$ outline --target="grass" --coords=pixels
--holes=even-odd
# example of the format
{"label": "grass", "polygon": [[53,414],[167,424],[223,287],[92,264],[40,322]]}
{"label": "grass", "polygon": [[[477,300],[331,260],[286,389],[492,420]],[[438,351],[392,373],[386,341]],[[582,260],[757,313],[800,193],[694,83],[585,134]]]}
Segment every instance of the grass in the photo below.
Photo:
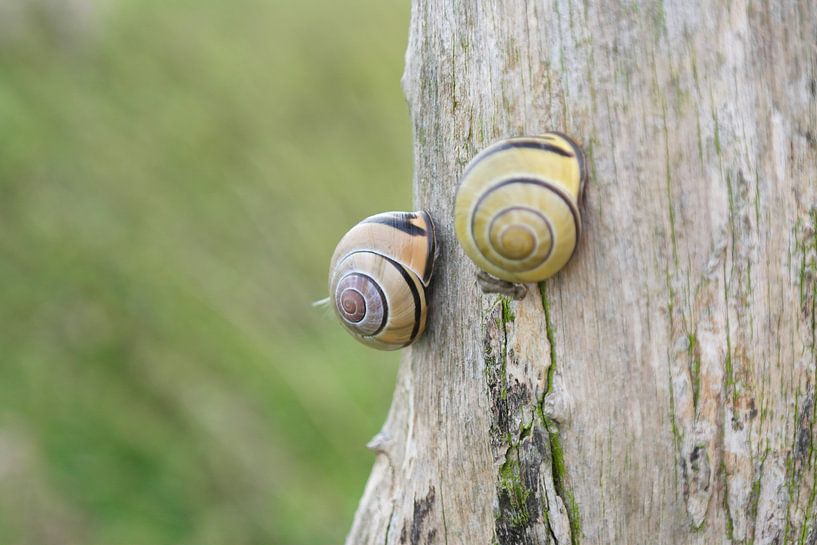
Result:
{"label": "grass", "polygon": [[374,458],[363,446],[383,422],[392,393],[398,355],[369,351],[309,302],[325,297],[328,260],[335,243],[350,225],[373,212],[410,208],[410,126],[399,84],[408,23],[408,4],[370,0],[297,2],[113,0],[100,4],[80,26],[35,7],[12,23],[0,21],[0,306],[0,543],[165,544],[328,544],[342,541]]}

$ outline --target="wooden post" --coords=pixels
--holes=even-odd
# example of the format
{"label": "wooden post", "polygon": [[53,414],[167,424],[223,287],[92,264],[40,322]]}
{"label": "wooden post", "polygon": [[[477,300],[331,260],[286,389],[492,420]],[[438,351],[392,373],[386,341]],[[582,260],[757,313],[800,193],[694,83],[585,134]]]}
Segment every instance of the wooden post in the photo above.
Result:
{"label": "wooden post", "polygon": [[[716,2],[677,0],[661,2],[414,0],[404,83],[415,130],[415,204],[430,211],[436,221],[440,250],[432,288],[430,325],[427,335],[404,353],[389,419],[370,445],[378,456],[346,544],[608,544],[816,543],[817,537],[815,440],[817,348],[817,5],[813,0]],[[574,260],[555,278],[531,289],[520,303],[479,292],[474,268],[453,236],[453,204],[458,176],[473,154],[500,137],[537,133],[550,129],[565,131],[585,145],[592,171],[582,208],[584,233]]]}

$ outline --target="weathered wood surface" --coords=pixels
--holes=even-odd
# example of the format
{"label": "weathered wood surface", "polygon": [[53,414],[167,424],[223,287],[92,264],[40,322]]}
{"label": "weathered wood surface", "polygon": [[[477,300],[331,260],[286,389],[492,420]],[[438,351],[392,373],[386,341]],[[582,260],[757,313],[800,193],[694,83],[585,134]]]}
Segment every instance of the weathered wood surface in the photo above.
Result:
{"label": "weathered wood surface", "polygon": [[[414,0],[404,85],[415,130],[415,204],[429,210],[437,221],[440,251],[431,298],[430,330],[403,358],[391,411],[381,433],[371,442],[377,458],[347,544],[409,544],[568,543],[609,544],[815,543],[817,539],[815,432],[817,245],[817,2],[734,2],[466,1]],[[563,130],[584,143],[593,167],[582,210],[585,230],[578,252],[564,271],[518,303],[480,294],[474,269],[457,245],[451,224],[457,177],[476,151],[498,138],[547,130]]]}

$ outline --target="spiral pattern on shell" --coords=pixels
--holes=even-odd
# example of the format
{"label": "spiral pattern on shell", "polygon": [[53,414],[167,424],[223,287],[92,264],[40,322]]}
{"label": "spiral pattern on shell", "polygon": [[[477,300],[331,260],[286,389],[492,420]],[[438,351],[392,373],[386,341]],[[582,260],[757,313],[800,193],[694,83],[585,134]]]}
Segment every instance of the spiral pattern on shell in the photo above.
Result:
{"label": "spiral pattern on shell", "polygon": [[538,282],[556,274],[571,258],[577,246],[581,231],[581,219],[578,204],[586,178],[585,158],[578,145],[565,135],[551,132],[537,137],[519,137],[500,141],[481,152],[467,166],[461,179],[455,202],[455,228],[457,236],[465,252],[479,267],[497,278],[518,283]]}
{"label": "spiral pattern on shell", "polygon": [[329,287],[334,309],[344,327],[357,339],[365,344],[384,350],[398,349],[411,343],[424,332],[427,320],[427,291],[433,268],[435,249],[434,227],[429,214],[424,211],[412,212],[388,212],[367,218],[352,228],[340,241],[334,253],[330,266]]}

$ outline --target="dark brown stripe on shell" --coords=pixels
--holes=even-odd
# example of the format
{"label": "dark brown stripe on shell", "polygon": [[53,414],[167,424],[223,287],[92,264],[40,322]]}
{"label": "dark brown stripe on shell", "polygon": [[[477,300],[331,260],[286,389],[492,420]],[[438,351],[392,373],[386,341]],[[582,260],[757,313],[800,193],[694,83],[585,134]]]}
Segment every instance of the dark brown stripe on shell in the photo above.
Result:
{"label": "dark brown stripe on shell", "polygon": [[378,328],[372,335],[373,336],[378,335],[385,327],[388,322],[389,316],[389,312],[388,301],[382,288],[373,278],[367,275],[362,275],[370,279],[373,284],[377,290],[382,302],[383,310],[383,315],[380,326]]}
{"label": "dark brown stripe on shell", "polygon": [[564,157],[573,157],[574,155],[552,144],[546,142],[542,142],[540,137],[515,137],[515,139],[505,140],[499,142],[485,149],[473,158],[466,169],[460,177],[460,180],[464,180],[468,174],[483,160],[488,157],[497,153],[511,149],[517,148],[538,149],[544,151],[548,151]]}
{"label": "dark brown stripe on shell", "polygon": [[580,186],[578,200],[581,200],[584,188],[588,179],[589,174],[587,168],[585,155],[583,149],[577,144],[575,140],[566,134],[558,131],[549,131],[548,134],[552,134],[562,138],[572,147],[579,162],[580,172]]}
{"label": "dark brown stripe on shell", "polygon": [[393,228],[412,236],[424,236],[427,234],[426,230],[412,223],[411,220],[417,217],[414,213],[404,213],[400,212],[384,216],[376,216],[365,220],[361,223],[371,223],[382,224]]}
{"label": "dark brown stripe on shell", "polygon": [[[410,273],[398,262],[382,254],[369,250],[356,250],[347,254],[337,262],[339,263],[353,255],[360,253],[370,253],[378,256],[384,259],[394,266],[403,277],[409,287],[411,293],[413,298],[415,311],[415,318],[412,333],[409,341],[402,346],[406,346],[412,342],[419,331],[421,311],[419,291],[411,278]],[[379,329],[374,333],[364,337],[373,337],[380,333],[388,320],[388,304],[384,294],[380,285],[369,276],[359,272],[349,273],[356,274],[369,278],[374,284],[383,297],[384,314],[383,323]],[[424,296],[426,292],[424,288]]]}
{"label": "dark brown stripe on shell", "polygon": [[424,210],[420,212],[422,214],[428,228],[427,241],[427,260],[422,279],[423,287],[427,287],[430,281],[433,271],[433,266],[436,255],[436,235],[433,221],[430,215],[427,211]]}
{"label": "dark brown stripe on shell", "polygon": [[381,256],[394,266],[403,277],[409,287],[411,293],[413,298],[415,314],[412,331],[409,340],[402,346],[406,346],[412,343],[417,335],[420,326],[421,308],[421,303],[419,293],[416,286],[409,273],[403,266],[396,261],[385,256]]}
{"label": "dark brown stripe on shell", "polygon": [[[387,324],[389,312],[388,302],[382,289],[378,282],[376,282],[374,278],[364,273],[358,272],[350,272],[342,278],[344,278],[351,276],[361,277],[369,282],[375,287],[382,302],[383,314],[381,322],[376,330],[371,335],[360,334],[361,337],[371,337],[375,336],[381,332]],[[368,253],[366,252],[352,252],[355,253]],[[349,322],[352,324],[360,322]],[[352,254],[347,254],[347,257]],[[343,279],[339,283],[343,281]]]}
{"label": "dark brown stripe on shell", "polygon": [[340,307],[345,317],[349,322],[356,323],[360,322],[366,314],[367,305],[364,297],[362,293],[356,289],[352,288],[346,288],[340,295]]}
{"label": "dark brown stripe on shell", "polygon": [[477,209],[485,198],[490,194],[502,187],[514,184],[526,184],[539,186],[554,192],[557,196],[563,200],[570,210],[574,221],[576,236],[576,240],[571,255],[571,259],[578,245],[581,232],[581,223],[578,209],[573,203],[570,197],[560,189],[549,181],[532,178],[511,178],[495,184],[487,191],[481,195],[471,211],[471,221],[470,232],[472,239],[476,239],[474,232],[474,228],[475,216],[473,211]]}
{"label": "dark brown stripe on shell", "polygon": [[[541,218],[544,222],[549,232],[551,240],[551,245],[547,253],[539,264],[539,266],[547,261],[552,253],[555,246],[555,239],[553,235],[553,229],[551,224],[547,217],[539,211],[525,206],[513,206],[499,210],[501,211],[492,219],[489,225],[489,233],[491,227],[498,216],[501,214],[511,210],[522,210],[531,212]],[[513,261],[522,261],[525,259],[515,260],[504,258]],[[472,234],[473,232],[473,217],[472,219]]]}

